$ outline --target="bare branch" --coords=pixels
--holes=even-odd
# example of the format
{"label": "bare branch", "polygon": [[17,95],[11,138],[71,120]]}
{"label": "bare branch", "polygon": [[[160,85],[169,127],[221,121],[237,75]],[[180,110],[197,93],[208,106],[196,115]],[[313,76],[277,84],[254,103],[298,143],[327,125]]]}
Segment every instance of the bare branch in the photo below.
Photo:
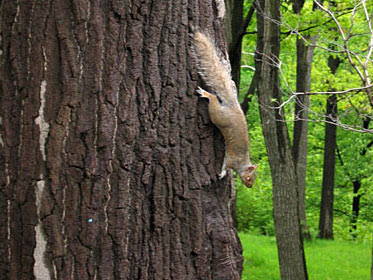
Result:
{"label": "bare branch", "polygon": [[[344,54],[349,63],[362,82],[362,86],[339,91],[303,92],[294,92],[288,82],[282,69],[282,61],[277,57],[270,56],[265,63],[269,63],[273,66],[278,68],[280,76],[286,92],[283,91],[288,98],[284,101],[276,100],[271,106],[260,104],[263,109],[270,110],[278,110],[280,114],[284,114],[284,107],[294,101],[300,106],[302,111],[308,111],[310,117],[309,121],[313,122],[328,123],[335,125],[347,130],[364,133],[373,133],[373,129],[362,127],[358,124],[360,119],[366,117],[372,118],[368,115],[361,111],[360,105],[356,106],[352,103],[351,96],[360,92],[365,92],[369,100],[371,106],[373,109],[373,99],[371,93],[373,86],[370,80],[368,69],[369,62],[372,62],[373,48],[373,29],[366,5],[366,0],[359,0],[353,7],[349,9],[350,17],[350,27],[346,32],[343,28],[338,19],[340,15],[335,13],[329,9],[320,4],[319,0],[314,0],[315,4],[325,13],[330,17],[332,22],[336,25],[336,28],[342,39],[342,44],[333,43],[327,42],[333,47],[328,47],[312,42],[306,37],[301,34],[301,30],[292,27],[287,23],[282,22],[281,24],[290,30],[288,34],[296,34],[300,38],[308,45],[320,48],[331,53],[340,54]],[[331,120],[330,117],[318,112],[313,111],[310,107],[303,104],[295,97],[303,95],[334,95],[339,95],[339,98],[347,98],[350,102],[350,106],[351,110],[347,110],[342,114]],[[357,13],[363,11],[367,22],[369,31],[363,35],[370,36],[369,47],[357,52],[353,51],[349,46],[350,39],[358,35],[353,33],[354,23],[354,19]],[[350,114],[352,109],[356,116],[356,121],[352,124],[344,124],[341,120],[346,115]],[[301,115],[295,115],[289,122],[297,120],[302,120]],[[275,20],[269,19],[278,24]],[[275,120],[278,121],[287,121],[285,120]],[[259,9],[256,11],[262,13]],[[336,47],[334,50],[333,45]]]}
{"label": "bare branch", "polygon": [[[318,6],[321,10],[328,14],[333,20],[337,27],[340,34],[341,34],[343,42],[343,49],[346,54],[351,66],[353,67],[359,76],[361,80],[365,83],[364,75],[362,73],[355,63],[352,58],[351,53],[348,47],[348,39],[345,34],[342,27],[332,11],[331,11],[327,9],[316,0],[313,1],[318,5]],[[362,65],[362,62],[359,56],[353,54],[360,64]]]}
{"label": "bare branch", "polygon": [[[362,1],[362,7],[363,5],[364,12],[368,25],[368,26],[370,33],[370,40],[369,49],[367,54],[366,59],[364,63],[364,67],[367,68],[368,63],[372,54],[373,46],[373,30],[370,18],[365,4],[365,0]],[[369,75],[368,78],[369,79]],[[371,81],[367,81],[369,82]]]}
{"label": "bare branch", "polygon": [[334,91],[316,92],[298,92],[292,93],[295,95],[328,95],[339,94],[337,95],[349,93],[357,91],[357,92],[364,91],[368,89],[373,87],[373,84],[369,84],[369,85],[362,87],[355,88],[351,88],[346,90],[340,91]]}

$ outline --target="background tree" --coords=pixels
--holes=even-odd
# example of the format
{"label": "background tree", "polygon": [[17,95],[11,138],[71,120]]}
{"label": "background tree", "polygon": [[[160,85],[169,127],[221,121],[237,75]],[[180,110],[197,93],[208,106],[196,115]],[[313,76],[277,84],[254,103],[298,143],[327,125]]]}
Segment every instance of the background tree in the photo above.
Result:
{"label": "background tree", "polygon": [[321,198],[319,228],[318,238],[327,239],[333,239],[333,213],[334,209],[333,207],[334,203],[335,165],[336,136],[337,128],[334,121],[337,114],[337,99],[335,95],[331,95],[327,100],[326,111],[327,118],[325,128],[324,153],[323,170],[322,193]]}
{"label": "background tree", "polygon": [[[299,206],[299,215],[303,236],[310,241],[311,235],[307,225],[306,216],[306,180],[307,158],[308,128],[308,118],[309,96],[305,95],[300,95],[295,98],[294,120],[293,137],[293,155],[295,163],[297,177]],[[306,44],[304,40],[299,36],[297,36],[296,41],[297,62],[296,71],[296,92],[309,92],[311,85],[311,74],[313,55],[315,46]],[[305,0],[293,0],[293,11],[299,16],[304,5]],[[305,35],[307,40],[309,40],[313,43],[317,41],[317,36]],[[315,10],[315,5],[312,9]]]}
{"label": "background tree", "polygon": [[[326,107],[326,121],[325,126],[324,149],[323,174],[322,188],[320,208],[319,231],[318,238],[327,239],[333,239],[333,218],[334,192],[335,176],[336,156],[337,134],[336,118],[337,118],[337,95],[331,95],[327,98]],[[337,57],[329,56],[328,65],[332,74],[335,75],[341,60]],[[335,88],[331,88],[330,91],[335,91]]]}
{"label": "background tree", "polygon": [[257,1],[258,40],[257,47],[256,69],[259,69],[258,75],[258,88],[260,112],[262,122],[263,134],[265,139],[272,178],[273,188],[273,209],[279,259],[281,279],[308,279],[303,246],[299,216],[296,173],[293,159],[291,151],[290,140],[283,113],[278,106],[282,101],[280,90],[278,67],[278,61],[280,46],[280,1]]}
{"label": "background tree", "polygon": [[[365,170],[359,170],[356,172],[351,173],[351,171],[348,163],[344,161],[345,156],[340,150],[340,149],[337,145],[337,155],[340,166],[344,167],[344,171],[346,174],[349,182],[352,183],[352,202],[350,222],[350,228],[351,235],[354,240],[358,237],[357,231],[357,227],[361,206],[360,202],[362,198],[367,191],[365,188],[362,192],[363,180],[368,176],[365,172]],[[373,140],[371,140],[358,150],[358,153],[356,153],[356,157],[359,157],[363,160],[357,160],[362,163],[366,156],[373,145]],[[369,129],[371,119],[367,116],[363,121],[363,125],[362,125],[364,129]],[[341,145],[345,145],[342,141]],[[354,150],[353,148],[349,150]]]}
{"label": "background tree", "polygon": [[1,91],[0,200],[0,275],[5,279],[238,279],[242,269],[241,247],[230,214],[232,191],[229,180],[217,181],[224,153],[223,139],[209,120],[206,104],[193,95],[198,82],[189,45],[189,26],[199,26],[213,34],[219,46],[223,48],[222,1],[81,1],[7,1],[2,4],[1,41]]}
{"label": "background tree", "polygon": [[225,28],[225,36],[228,44],[229,56],[231,66],[232,70],[232,78],[235,82],[239,91],[240,81],[241,60],[242,44],[242,33],[244,29],[243,14],[243,0],[225,0],[226,5]]}
{"label": "background tree", "polygon": [[[325,13],[321,8],[313,10],[315,2],[306,0],[299,14],[293,12],[294,7],[289,1],[281,2],[281,51],[276,64],[281,74],[281,90],[282,104],[275,103],[272,107],[283,107],[281,112],[284,116],[280,121],[286,120],[291,135],[293,125],[300,119],[295,112],[295,103],[309,113],[307,180],[307,223],[313,236],[317,235],[319,221],[322,174],[323,146],[325,135],[326,105],[328,96],[337,94],[338,114],[334,120],[337,127],[337,139],[338,149],[344,163],[336,162],[335,170],[334,211],[334,236],[338,239],[350,240],[355,237],[351,235],[351,202],[359,200],[360,209],[355,234],[357,242],[366,242],[371,239],[372,221],[371,214],[373,210],[371,202],[373,193],[371,188],[372,176],[372,150],[366,148],[372,140],[371,127],[362,125],[364,119],[372,115],[369,97],[366,91],[367,87],[350,61],[346,53],[349,53],[361,73],[371,73],[372,68],[370,43],[373,38],[369,20],[372,10],[371,4],[366,1],[337,1],[335,9],[328,1],[322,6],[330,11]],[[251,153],[259,166],[256,187],[249,191],[238,184],[238,211],[239,229],[256,234],[274,235],[271,198],[272,182],[267,156],[264,152],[264,142],[261,137],[262,127],[258,126],[259,112],[255,105],[258,101],[257,96],[250,96],[251,106],[247,108],[248,123],[251,142]],[[306,92],[296,89],[296,37],[303,41],[305,46],[314,49],[310,89]],[[244,99],[254,75],[253,67],[254,63],[253,55],[256,45],[257,30],[255,19],[247,29],[244,40],[242,57],[243,61],[241,84],[241,94]],[[342,61],[335,74],[331,73],[328,63],[329,57],[338,58]],[[361,177],[362,184],[358,192],[353,193],[353,180]],[[309,96],[309,107],[302,101],[301,96]],[[254,1],[246,1],[246,13]],[[365,149],[370,158],[360,154]],[[311,39],[315,37],[319,38],[315,42]],[[345,33],[342,37],[340,30]],[[351,177],[347,171],[351,172]]]}

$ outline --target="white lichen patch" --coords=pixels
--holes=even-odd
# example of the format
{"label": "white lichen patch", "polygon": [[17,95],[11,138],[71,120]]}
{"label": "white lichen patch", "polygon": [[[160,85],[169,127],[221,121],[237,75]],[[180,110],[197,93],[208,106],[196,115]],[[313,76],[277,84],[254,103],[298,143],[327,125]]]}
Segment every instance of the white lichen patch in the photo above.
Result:
{"label": "white lichen patch", "polygon": [[[39,217],[38,223],[35,229],[36,235],[36,246],[34,250],[34,254],[33,255],[35,260],[34,269],[34,273],[35,279],[46,280],[51,278],[49,270],[47,265],[45,262],[45,256],[47,245],[47,241],[45,236],[42,231],[42,225]],[[38,216],[40,217],[40,213],[41,203],[43,193],[45,185],[45,182],[42,175],[40,175],[41,179],[37,182],[36,191],[36,203]]]}
{"label": "white lichen patch", "polygon": [[40,87],[40,101],[39,116],[35,119],[35,123],[39,125],[40,133],[39,142],[40,146],[40,150],[42,154],[44,162],[45,160],[46,162],[46,155],[45,148],[46,142],[49,132],[49,125],[46,121],[44,117],[45,100],[45,96],[46,88],[47,84],[45,80],[43,80]]}
{"label": "white lichen patch", "polygon": [[[36,185],[36,204],[38,217],[38,223],[35,229],[36,235],[36,246],[34,252],[34,257],[35,261],[34,268],[34,275],[36,279],[51,279],[50,272],[46,263],[45,262],[45,256],[47,248],[47,241],[45,236],[42,231],[42,224],[40,218],[40,211],[42,204],[42,198],[44,190],[45,185],[45,181],[42,174],[40,174],[40,179]],[[39,139],[40,150],[42,155],[43,160],[46,161],[46,143],[49,132],[49,125],[46,121],[44,116],[45,102],[46,102],[45,97],[47,82],[43,80],[40,87],[40,101],[39,116],[35,119],[35,123],[38,124],[40,132]]]}

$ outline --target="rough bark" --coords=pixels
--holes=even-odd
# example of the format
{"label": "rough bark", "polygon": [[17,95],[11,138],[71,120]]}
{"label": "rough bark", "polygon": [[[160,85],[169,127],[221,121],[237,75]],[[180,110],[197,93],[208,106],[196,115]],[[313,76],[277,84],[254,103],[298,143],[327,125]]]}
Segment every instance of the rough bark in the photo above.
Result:
{"label": "rough bark", "polygon": [[[0,120],[0,242],[0,279],[9,279],[9,262],[8,255],[9,241],[8,237],[9,215],[8,217],[9,209],[9,204],[7,182],[7,175],[4,171],[6,170],[6,164],[4,146],[3,134],[2,117]],[[2,96],[2,90],[0,87],[0,96]],[[1,55],[0,57],[0,64],[1,62]]]}
{"label": "rough bark", "polygon": [[232,191],[228,178],[220,182],[217,178],[223,158],[224,146],[222,137],[209,120],[206,103],[194,95],[198,80],[189,47],[188,26],[198,25],[216,35],[216,42],[223,47],[223,21],[217,18],[217,2],[192,0],[168,1],[48,1],[39,1],[5,1],[2,8],[1,124],[0,167],[0,275],[5,279],[239,279],[242,268],[241,246],[230,215]]}
{"label": "rough bark", "polygon": [[273,64],[278,60],[280,45],[279,27],[280,17],[280,1],[265,0],[260,2],[260,6],[257,8],[258,22],[257,69],[260,69],[258,75],[258,89],[261,120],[271,171],[273,187],[273,196],[274,218],[278,250],[279,261],[281,278],[298,280],[303,279],[308,279],[305,260],[301,230],[298,212],[298,207],[297,184],[295,169],[286,122],[284,122],[284,114],[278,109],[273,108],[281,103],[281,98],[278,68]]}
{"label": "rough bark", "polygon": [[333,216],[334,194],[334,186],[335,164],[335,160],[336,138],[337,128],[335,124],[334,124],[337,112],[337,100],[336,95],[332,95],[327,98],[326,113],[326,118],[324,147],[323,181],[322,182],[322,192],[320,208],[320,212],[319,229],[318,238],[327,239],[333,239]]}

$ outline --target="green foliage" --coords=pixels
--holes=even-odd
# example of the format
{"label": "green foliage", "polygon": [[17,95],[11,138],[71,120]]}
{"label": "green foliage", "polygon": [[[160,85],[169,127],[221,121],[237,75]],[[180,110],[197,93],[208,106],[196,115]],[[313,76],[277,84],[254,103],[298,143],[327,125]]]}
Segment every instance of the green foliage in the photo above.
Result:
{"label": "green foliage", "polygon": [[[281,65],[281,84],[284,101],[288,98],[290,93],[295,91],[296,77],[296,29],[305,38],[318,35],[317,43],[319,47],[315,49],[313,60],[311,79],[311,92],[330,91],[339,91],[363,86],[361,80],[343,52],[331,52],[330,49],[340,51],[343,44],[335,24],[328,15],[319,10],[313,11],[313,1],[306,0],[300,15],[294,13],[290,2],[282,2],[281,51],[280,57]],[[334,218],[334,235],[337,240],[352,240],[351,226],[353,191],[353,182],[357,180],[361,182],[361,188],[359,192],[361,196],[359,217],[355,234],[358,241],[369,240],[373,229],[373,187],[373,144],[373,134],[357,132],[338,128],[337,141],[339,155],[336,159]],[[237,180],[237,204],[239,231],[252,232],[274,236],[272,213],[272,184],[265,144],[263,139],[257,99],[255,95],[250,103],[248,114],[248,129],[250,136],[250,152],[253,163],[258,164],[257,179],[252,189],[248,189]],[[322,178],[324,138],[325,128],[324,118],[327,95],[311,95],[310,100],[310,118],[309,122],[306,203],[307,223],[313,236],[317,236],[320,206]],[[351,14],[355,1],[337,0],[332,8],[335,13],[346,35],[351,35],[348,47],[362,59],[366,56],[369,43],[369,34],[366,21],[361,6],[357,7],[355,15]],[[372,114],[372,108],[364,91],[338,95],[338,115],[340,122],[357,129],[362,128],[363,119]],[[248,34],[244,37],[243,46],[241,82],[241,99],[248,89],[254,73],[251,67],[255,67],[254,56],[256,45],[256,20],[254,16],[248,30]],[[295,103],[289,102],[284,108],[288,122],[289,134],[292,135],[292,122]],[[341,61],[336,73],[332,74],[328,65],[328,58],[338,56]],[[370,61],[368,71],[371,77],[373,76],[373,65]],[[245,1],[246,13],[253,1]],[[367,3],[368,13],[372,13],[373,5]],[[269,276],[261,279],[273,279]]]}
{"label": "green foliage", "polygon": [[[340,280],[363,279],[369,279],[371,258],[370,243],[364,242],[330,241],[317,240],[305,243],[305,250],[308,274],[310,280]],[[275,237],[269,237],[240,233],[240,238],[243,247],[244,263],[244,267],[242,279],[259,280],[275,280],[280,279],[276,242]]]}

